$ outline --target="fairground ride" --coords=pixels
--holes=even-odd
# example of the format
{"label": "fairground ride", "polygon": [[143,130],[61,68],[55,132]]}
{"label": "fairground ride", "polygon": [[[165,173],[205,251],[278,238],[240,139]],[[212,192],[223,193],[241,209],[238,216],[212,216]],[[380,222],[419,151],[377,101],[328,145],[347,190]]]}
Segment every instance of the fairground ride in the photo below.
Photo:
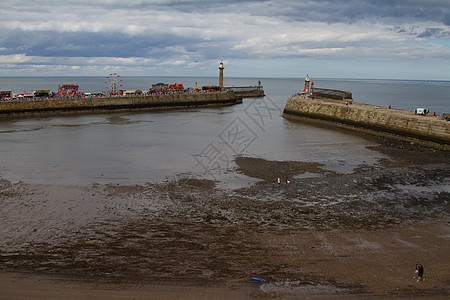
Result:
{"label": "fairground ride", "polygon": [[114,74],[110,74],[106,77],[105,84],[105,88],[106,88],[109,95],[111,96],[115,96],[119,95],[121,90],[122,90],[122,81],[120,77],[121,76],[116,73],[112,73]]}

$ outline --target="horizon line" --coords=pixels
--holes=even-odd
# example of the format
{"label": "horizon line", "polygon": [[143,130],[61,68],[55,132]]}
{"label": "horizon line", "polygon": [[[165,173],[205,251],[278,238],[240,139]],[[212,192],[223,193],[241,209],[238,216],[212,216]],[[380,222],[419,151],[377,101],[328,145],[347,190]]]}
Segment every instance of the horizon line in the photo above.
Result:
{"label": "horizon line", "polygon": [[[429,81],[450,82],[450,79],[417,79],[395,78],[367,78],[345,77],[322,77],[311,77],[318,79],[344,80],[382,80],[405,81]],[[106,77],[109,75],[8,75],[0,75],[0,78],[39,78],[62,77]],[[190,78],[218,78],[218,76],[208,76],[202,75],[198,76],[190,75],[119,75],[122,77],[160,77],[169,78],[173,77]],[[229,78],[238,79],[242,78],[243,79],[302,79],[305,77],[270,77],[264,76],[260,77],[246,76],[228,76],[223,79]]]}

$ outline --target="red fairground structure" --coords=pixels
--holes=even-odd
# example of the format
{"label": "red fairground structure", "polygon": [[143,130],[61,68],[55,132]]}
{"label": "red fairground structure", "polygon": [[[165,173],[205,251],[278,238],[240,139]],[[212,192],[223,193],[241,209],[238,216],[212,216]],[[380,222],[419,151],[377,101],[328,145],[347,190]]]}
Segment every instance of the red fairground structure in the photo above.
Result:
{"label": "red fairground structure", "polygon": [[175,83],[170,85],[169,86],[169,90],[182,91],[183,91],[184,87],[183,88],[183,84],[179,84]]}
{"label": "red fairground structure", "polygon": [[212,92],[221,91],[222,89],[222,87],[218,86],[203,86],[202,89],[202,91]]}
{"label": "red fairground structure", "polygon": [[78,90],[79,86],[74,84],[61,84],[63,85],[59,85],[58,92],[58,96],[61,97],[70,98],[77,97],[78,95]]}

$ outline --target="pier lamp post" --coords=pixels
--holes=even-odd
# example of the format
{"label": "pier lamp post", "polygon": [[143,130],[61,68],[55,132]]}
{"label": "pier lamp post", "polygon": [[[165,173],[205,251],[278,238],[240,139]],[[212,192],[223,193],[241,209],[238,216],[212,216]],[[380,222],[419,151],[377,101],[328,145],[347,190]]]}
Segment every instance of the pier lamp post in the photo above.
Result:
{"label": "pier lamp post", "polygon": [[223,62],[220,62],[219,67],[219,85],[222,89],[223,87],[223,71],[224,69]]}

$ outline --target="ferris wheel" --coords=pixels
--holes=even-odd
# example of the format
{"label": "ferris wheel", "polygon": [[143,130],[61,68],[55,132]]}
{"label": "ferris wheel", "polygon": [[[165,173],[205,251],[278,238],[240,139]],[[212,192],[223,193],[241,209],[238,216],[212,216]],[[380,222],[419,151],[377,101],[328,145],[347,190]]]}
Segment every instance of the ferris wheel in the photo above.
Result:
{"label": "ferris wheel", "polygon": [[106,78],[105,83],[105,87],[107,90],[109,94],[109,95],[114,96],[118,95],[120,90],[122,89],[122,81],[120,77],[121,76],[116,73],[112,73],[114,74],[109,74]]}

